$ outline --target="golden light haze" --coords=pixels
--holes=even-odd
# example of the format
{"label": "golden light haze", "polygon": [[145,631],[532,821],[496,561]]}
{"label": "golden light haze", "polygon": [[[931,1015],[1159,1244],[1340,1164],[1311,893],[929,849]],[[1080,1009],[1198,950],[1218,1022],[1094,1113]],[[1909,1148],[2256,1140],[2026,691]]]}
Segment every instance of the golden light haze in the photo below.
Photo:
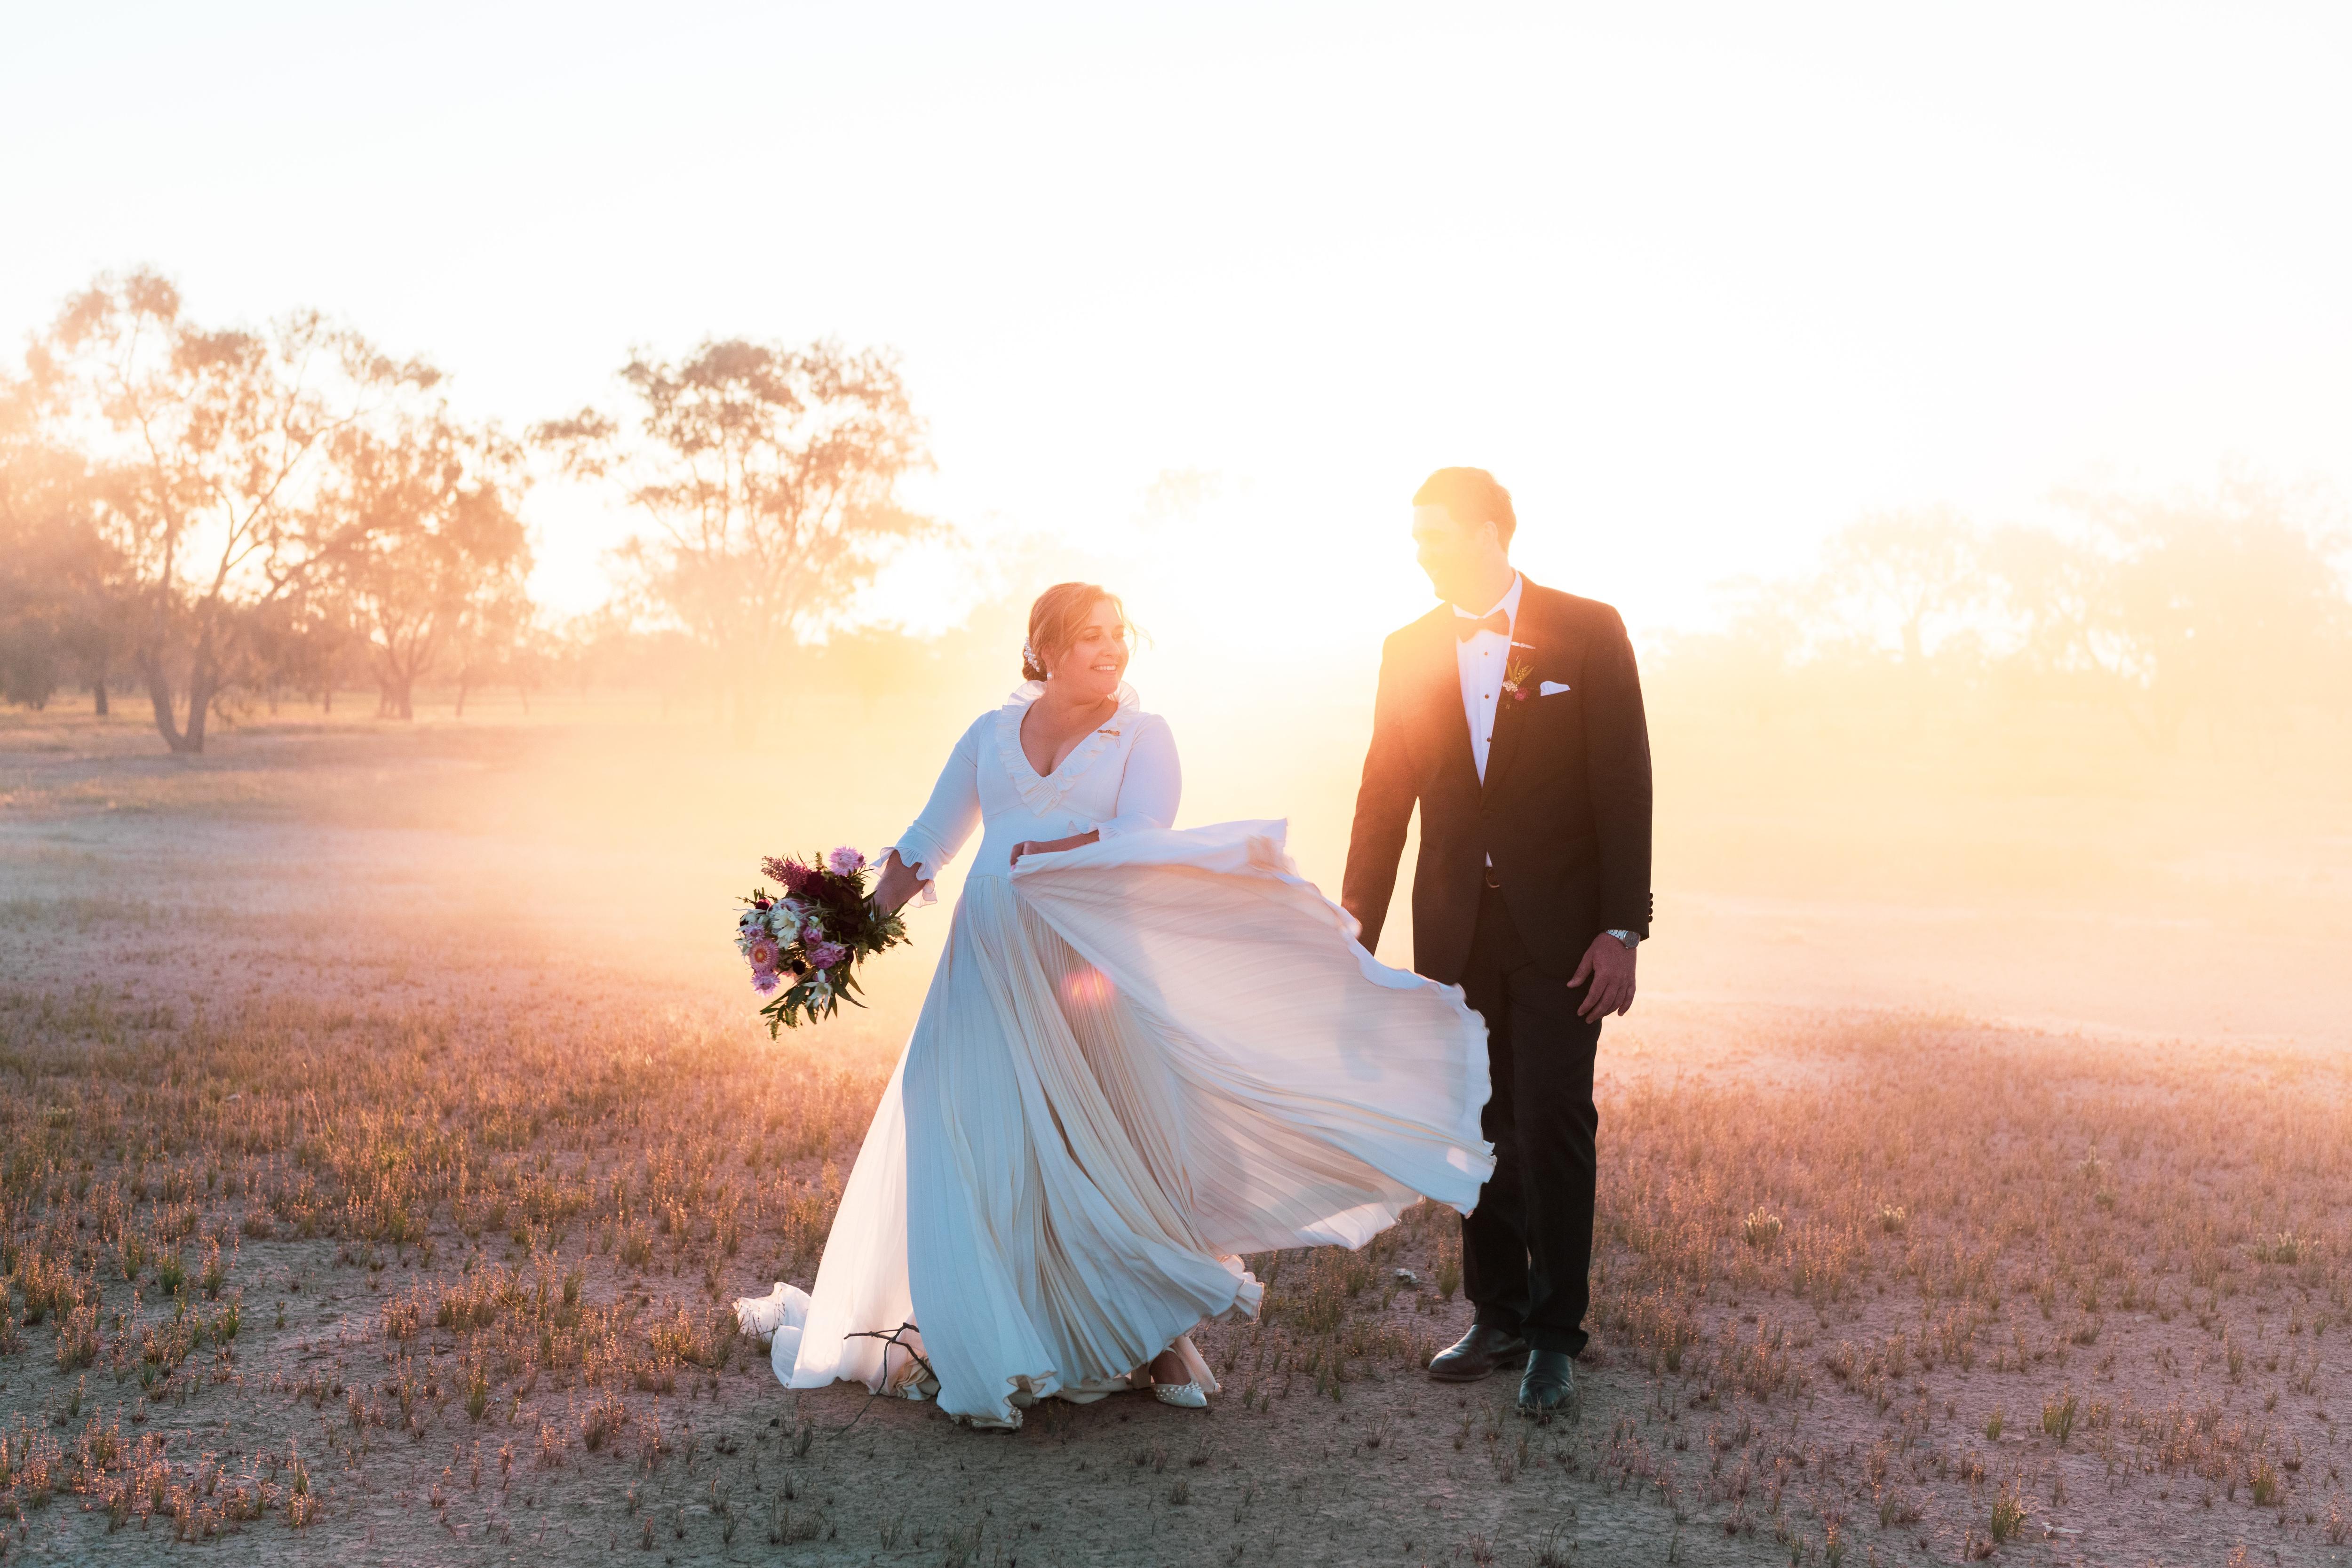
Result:
{"label": "golden light haze", "polygon": [[[20,18],[0,122],[18,214],[0,262],[0,324],[29,335],[100,269],[158,265],[206,323],[256,323],[308,302],[443,369],[456,414],[521,430],[588,404],[625,408],[614,374],[632,349],[674,357],[710,336],[892,348],[932,458],[897,493],[948,531],[899,557],[854,605],[838,647],[767,676],[779,696],[761,745],[794,787],[719,805],[685,783],[643,798],[725,822],[730,864],[786,832],[881,842],[910,815],[956,727],[1014,680],[1018,608],[1046,582],[1087,575],[1119,590],[1147,634],[1133,678],[1185,745],[1188,820],[1287,814],[1307,868],[1332,886],[1381,636],[1430,602],[1407,535],[1412,487],[1441,463],[1488,466],[1517,498],[1517,559],[1536,579],[1622,606],[1650,672],[1661,791],[1659,992],[1798,974],[1859,998],[2166,1031],[2160,991],[2244,918],[2284,922],[2231,963],[2284,966],[2275,986],[2217,980],[2200,1026],[2302,1035],[2336,1016],[2304,945],[2343,931],[2342,693],[2332,653],[2261,641],[2283,700],[2250,709],[2213,690],[2165,747],[2139,739],[2077,650],[2029,679],[2021,619],[1986,598],[1927,617],[1932,679],[1906,667],[1887,605],[1819,595],[1841,532],[1874,515],[2080,536],[2063,496],[2213,496],[2237,473],[2279,487],[2323,576],[2343,565],[2340,500],[2352,480],[2352,250],[2347,22],[2324,8],[1673,9],[1213,7],[1141,11],[693,7],[650,23],[619,8],[283,9],[53,11]],[[541,466],[527,498],[534,598],[551,618],[604,600],[612,547],[646,524],[614,490]],[[639,666],[596,674],[586,707],[632,724],[707,724],[709,692]],[[2068,953],[2174,953],[2119,967],[2150,984],[2090,984]],[[1666,939],[1701,892],[1721,918],[1703,958]],[[1902,930],[1919,939],[1880,979],[1840,979]],[[2068,905],[2155,925],[2066,927]],[[599,832],[650,833],[618,796]],[[565,775],[566,810],[587,810],[601,784]]]}
{"label": "golden light haze", "polygon": [[[2330,6],[2086,5],[1923,8],[1196,6],[1180,8],[701,5],[646,16],[624,7],[54,7],[15,17],[0,125],[15,214],[0,271],[0,328],[30,331],[100,267],[163,266],[211,319],[253,320],[313,302],[452,371],[461,408],[524,424],[601,394],[630,343],[677,352],[707,333],[896,345],[940,458],[917,502],[983,541],[1032,532],[1073,545],[1146,543],[1171,592],[1136,607],[1172,651],[1234,625],[1188,617],[1249,587],[1312,598],[1311,640],[1356,645],[1426,603],[1395,525],[1399,497],[1440,463],[1478,462],[1507,477],[1530,521],[1520,553],[1539,578],[1621,604],[1637,633],[1709,623],[1716,579],[1780,570],[1865,509],[1948,502],[1986,520],[2036,508],[2057,482],[2203,482],[2233,454],[2269,474],[2347,483],[2351,331],[2347,17]],[[598,554],[632,525],[599,495],[538,493],[539,595],[571,610],[602,598]],[[1192,469],[1219,477],[1213,539],[1244,550],[1174,560],[1138,521],[1157,476]],[[970,595],[963,567],[907,573],[876,607],[920,628],[953,621]]]}
{"label": "golden light haze", "polygon": [[[41,1561],[143,1561],[184,1540],[288,1561],[662,1553],[665,1561],[1441,1563],[2336,1562],[2352,1541],[2340,1447],[2352,1384],[2352,8],[2157,3],[1951,5],[163,4],[13,6],[0,33],[0,1521]],[[1223,1385],[1211,1420],[1140,1397],[1056,1409],[986,1436],[853,1384],[787,1393],[729,1302],[814,1281],[849,1174],[940,960],[972,847],[856,979],[871,1006],[772,1040],[733,932],[762,857],[889,845],[917,814],[959,733],[1015,687],[1031,597],[1072,578],[1117,591],[1141,631],[1128,674],[1182,754],[1181,826],[1282,816],[1302,872],[1338,894],[1384,637],[1433,605],[1410,532],[1415,488],[1451,465],[1489,468],[1516,498],[1515,560],[1534,581],[1619,606],[1636,647],[1654,767],[1654,928],[1594,1059],[1599,1186],[1583,1420],[1519,1423],[1510,1379],[1433,1392],[1430,1358],[1473,1323],[1455,1216],[1426,1203],[1368,1245],[1253,1256],[1263,1313],[1196,1331]],[[1411,844],[1379,956],[1410,961]]]}

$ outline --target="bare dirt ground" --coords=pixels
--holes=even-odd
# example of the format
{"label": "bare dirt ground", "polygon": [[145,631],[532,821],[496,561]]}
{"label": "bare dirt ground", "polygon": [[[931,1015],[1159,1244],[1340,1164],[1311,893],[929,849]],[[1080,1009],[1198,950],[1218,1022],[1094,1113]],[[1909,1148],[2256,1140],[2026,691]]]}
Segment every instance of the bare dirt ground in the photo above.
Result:
{"label": "bare dirt ground", "polygon": [[924,982],[942,909],[865,1014],[771,1046],[719,928],[779,821],[884,843],[920,795],[811,751],[732,754],[693,730],[626,721],[250,723],[199,760],[166,759],[134,724],[57,714],[0,721],[0,1510],[8,1554],[64,1563],[231,1552],[240,1561],[1008,1563],[2351,1563],[2352,1091],[2327,921],[2303,919],[2229,974],[2211,973],[2212,924],[2158,900],[2102,910],[1669,884],[1641,1008],[1604,1036],[1596,1333],[1580,1419],[1538,1427],[1511,1414],[1509,1379],[1465,1390],[1428,1384],[1419,1364],[1467,1324],[1450,1219],[1422,1210],[1365,1251],[1253,1259],[1272,1284],[1265,1321],[1199,1336],[1228,1388],[1204,1416],[1132,1399],[1039,1409],[1016,1435],[967,1433],[920,1404],[782,1390],[724,1304],[813,1274],[833,1201]]}

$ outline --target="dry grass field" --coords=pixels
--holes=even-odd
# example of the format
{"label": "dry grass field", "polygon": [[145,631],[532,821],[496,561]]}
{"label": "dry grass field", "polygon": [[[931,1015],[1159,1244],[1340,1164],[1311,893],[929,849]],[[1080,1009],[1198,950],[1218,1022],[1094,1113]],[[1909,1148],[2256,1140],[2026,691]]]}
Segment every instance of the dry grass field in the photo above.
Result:
{"label": "dry grass field", "polygon": [[[922,984],[945,910],[915,921],[918,946],[862,1015],[771,1045],[719,928],[778,820],[874,845],[902,823],[929,777],[864,790],[845,764],[728,752],[698,731],[625,720],[249,723],[194,761],[152,755],[152,734],[56,711],[0,719],[0,1558],[44,1562],[204,1561],[1013,1563],[2352,1563],[2352,1067],[2325,969],[2249,1014],[2147,898],[2101,921],[2104,985],[2038,986],[1982,958],[1983,910],[1904,927],[1835,895],[1807,903],[1673,869],[1644,1002],[1603,1037],[1598,1320],[1581,1419],[1537,1427],[1512,1414],[1507,1379],[1466,1390],[1429,1384],[1420,1363],[1467,1324],[1451,1219],[1423,1210],[1370,1247],[1253,1259],[1271,1287],[1263,1322],[1202,1331],[1228,1391],[1205,1416],[1131,1399],[1041,1408],[1012,1436],[956,1429],[926,1405],[781,1390],[727,1302],[813,1275],[839,1188]],[[2154,970],[2172,1010],[2122,994],[2115,1029],[2074,1027]],[[2229,1016],[2254,1026],[2163,1038],[2167,1016]],[[1675,909],[1704,913],[1675,952]]]}

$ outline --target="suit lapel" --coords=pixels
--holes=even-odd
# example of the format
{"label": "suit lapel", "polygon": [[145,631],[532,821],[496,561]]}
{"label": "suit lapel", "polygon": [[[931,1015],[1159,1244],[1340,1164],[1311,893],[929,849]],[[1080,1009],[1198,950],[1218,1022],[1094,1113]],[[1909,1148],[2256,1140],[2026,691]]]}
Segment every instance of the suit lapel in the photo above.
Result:
{"label": "suit lapel", "polygon": [[1475,795],[1480,788],[1461,690],[1460,674],[1450,606],[1442,605],[1428,620],[1424,649],[1421,658],[1423,731],[1429,737],[1434,761],[1441,773],[1466,795]]}

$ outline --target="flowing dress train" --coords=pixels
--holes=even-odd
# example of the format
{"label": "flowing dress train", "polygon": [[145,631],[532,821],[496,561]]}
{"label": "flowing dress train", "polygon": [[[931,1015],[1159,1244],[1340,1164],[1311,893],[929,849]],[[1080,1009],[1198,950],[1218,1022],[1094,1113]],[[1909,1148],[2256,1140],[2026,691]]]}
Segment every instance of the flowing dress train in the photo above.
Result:
{"label": "flowing dress train", "polygon": [[[1173,740],[1122,685],[1118,714],[1050,775],[1037,775],[1018,749],[1019,716],[1039,690],[1033,684],[967,731],[899,854],[930,877],[982,821],[987,829],[917,1025],[886,1089],[841,1200],[812,1295],[781,1284],[768,1300],[738,1302],[747,1330],[774,1333],[774,1370],[793,1388],[854,1378],[878,1391],[935,1392],[943,1410],[978,1425],[1013,1426],[1034,1397],[1094,1398],[1129,1384],[1129,1373],[1171,1346],[1208,1393],[1217,1383],[1184,1332],[1202,1319],[1255,1314],[1262,1289],[1238,1255],[1312,1244],[1361,1245],[1422,1195],[1468,1210],[1493,1163],[1478,1122],[1488,1090],[1484,1026],[1454,989],[1379,963],[1356,942],[1353,920],[1296,872],[1278,822],[1235,822],[1176,832]],[[1008,864],[1012,843],[1087,831],[1102,831],[1100,843]]]}

